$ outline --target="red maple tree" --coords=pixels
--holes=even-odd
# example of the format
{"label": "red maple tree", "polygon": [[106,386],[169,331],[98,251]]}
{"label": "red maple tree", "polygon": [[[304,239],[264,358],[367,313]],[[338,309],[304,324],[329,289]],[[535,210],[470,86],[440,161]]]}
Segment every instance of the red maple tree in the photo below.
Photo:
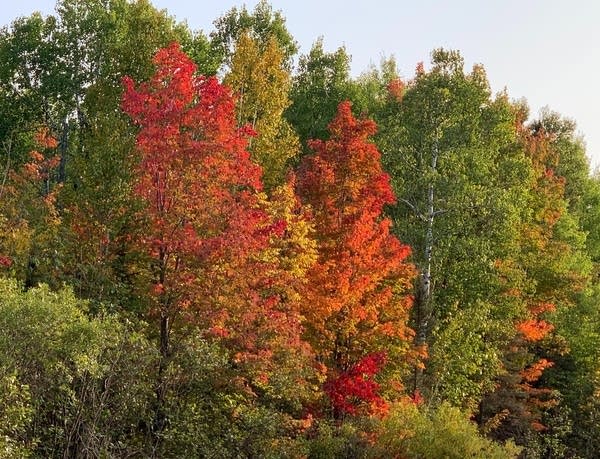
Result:
{"label": "red maple tree", "polygon": [[[260,167],[252,163],[246,147],[251,130],[236,127],[234,100],[229,89],[212,77],[195,76],[196,67],[176,43],[156,53],[154,60],[157,70],[151,80],[136,87],[131,79],[124,78],[123,108],[139,127],[136,144],[139,157],[135,193],[145,205],[143,217],[146,221],[141,248],[149,257],[151,269],[148,296],[153,303],[152,312],[160,320],[162,356],[167,357],[170,352],[169,338],[174,321],[199,327],[211,338],[221,340],[229,349],[237,364],[274,359],[278,349],[304,348],[299,339],[299,319],[277,295],[277,261],[265,256],[273,240],[283,233],[286,226],[284,221],[270,217],[263,204]],[[264,380],[263,366],[255,374]]]}

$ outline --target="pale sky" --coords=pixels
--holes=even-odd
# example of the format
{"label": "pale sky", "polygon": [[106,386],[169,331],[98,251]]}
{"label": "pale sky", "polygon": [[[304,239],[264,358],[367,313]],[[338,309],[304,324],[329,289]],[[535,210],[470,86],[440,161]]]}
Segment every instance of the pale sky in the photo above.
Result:
{"label": "pale sky", "polygon": [[[460,50],[469,69],[475,63],[483,63],[494,92],[507,88],[511,99],[527,98],[534,116],[543,105],[575,120],[587,144],[587,151],[594,167],[600,165],[600,132],[597,127],[600,116],[600,91],[596,87],[600,74],[600,0],[448,0],[444,1],[424,0],[409,2],[394,0],[272,0],[273,9],[282,11],[287,20],[288,28],[299,44],[301,53],[307,53],[315,39],[322,34],[326,50],[334,50],[343,44],[353,59],[352,71],[355,76],[367,69],[370,63],[378,64],[382,56],[395,56],[402,75],[410,78],[418,61],[424,61],[427,67],[430,50],[440,47]],[[212,21],[231,8],[244,3],[227,0],[153,0],[154,5],[169,12],[179,20],[186,20],[192,29],[212,30]],[[7,25],[17,16],[27,15],[36,10],[48,14],[54,11],[55,0],[5,0],[0,11],[0,24]],[[255,0],[245,2],[251,11],[256,4]]]}

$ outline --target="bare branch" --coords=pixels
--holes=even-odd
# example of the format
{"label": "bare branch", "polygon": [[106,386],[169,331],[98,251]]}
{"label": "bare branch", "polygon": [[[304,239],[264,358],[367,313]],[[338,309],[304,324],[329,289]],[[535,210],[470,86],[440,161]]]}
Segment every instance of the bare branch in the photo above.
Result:
{"label": "bare branch", "polygon": [[417,217],[423,221],[426,221],[426,219],[421,212],[419,212],[415,205],[414,205],[409,201],[405,199],[401,198],[398,199],[398,200],[406,204],[414,213]]}

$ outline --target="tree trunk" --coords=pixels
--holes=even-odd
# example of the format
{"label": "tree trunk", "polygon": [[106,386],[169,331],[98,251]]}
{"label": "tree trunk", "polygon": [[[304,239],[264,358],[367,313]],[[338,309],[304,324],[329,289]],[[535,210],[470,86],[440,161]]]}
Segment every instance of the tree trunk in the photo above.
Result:
{"label": "tree trunk", "polygon": [[[432,259],[434,244],[433,228],[436,211],[434,203],[435,193],[434,183],[430,182],[428,186],[427,195],[427,212],[425,216],[426,228],[425,233],[424,256],[423,262],[421,266],[418,290],[415,300],[416,318],[416,336],[415,343],[417,347],[421,348],[427,344],[431,318],[433,313],[431,304],[432,296]],[[423,370],[420,366],[416,366],[414,372],[413,393],[419,392],[422,385],[422,378]],[[437,144],[435,145],[432,154],[430,168],[430,172],[433,173],[437,170],[438,152]]]}

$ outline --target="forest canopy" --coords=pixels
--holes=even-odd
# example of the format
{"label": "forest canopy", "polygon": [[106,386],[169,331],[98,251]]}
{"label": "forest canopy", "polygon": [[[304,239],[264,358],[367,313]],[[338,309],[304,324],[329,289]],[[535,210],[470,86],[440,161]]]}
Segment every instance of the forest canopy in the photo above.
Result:
{"label": "forest canopy", "polygon": [[347,49],[326,52],[321,38],[302,56],[281,12],[261,0],[253,11],[236,7],[215,20],[213,33],[194,32],[146,0],[58,0],[55,15],[19,17],[0,31],[0,456],[4,458],[190,457],[397,458],[595,458],[600,450],[600,178],[593,173],[575,122],[547,109],[531,118],[526,101],[492,93],[483,65],[466,68],[460,51],[435,48],[410,78],[401,78],[392,58],[353,78]]}

